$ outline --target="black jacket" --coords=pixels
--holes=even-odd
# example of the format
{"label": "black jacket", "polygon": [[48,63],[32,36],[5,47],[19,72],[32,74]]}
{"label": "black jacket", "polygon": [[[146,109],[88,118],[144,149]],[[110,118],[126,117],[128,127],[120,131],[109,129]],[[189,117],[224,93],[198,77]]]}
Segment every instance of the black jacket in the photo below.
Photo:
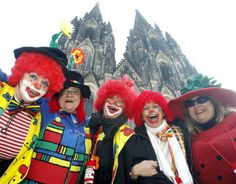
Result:
{"label": "black jacket", "polygon": [[[179,119],[175,119],[173,122],[169,123],[167,123],[171,126],[173,126],[174,125],[179,127],[183,133],[184,135],[185,148],[186,152],[187,161],[190,171],[192,174],[193,180],[195,180],[195,179],[193,175],[193,166],[191,150],[190,134],[187,127],[186,122],[183,122],[185,121]],[[135,131],[138,136],[141,137],[143,143],[144,143],[147,154],[148,152],[148,157],[152,160],[158,161],[157,160],[157,158],[155,152],[153,148],[149,137],[147,133],[145,125],[143,125],[139,127],[135,127]]]}
{"label": "black jacket", "polygon": [[[147,150],[145,148],[144,144],[142,143],[143,139],[135,134],[125,143],[125,144],[119,155],[118,159],[118,163],[119,163],[116,176],[113,184],[131,184],[135,183],[142,184],[172,184],[166,176],[162,172],[158,172],[155,176],[149,177],[140,177],[136,180],[132,180],[128,173],[131,171],[132,166],[144,160],[152,160],[148,156]],[[98,115],[92,115],[90,125],[91,132],[93,137],[96,131],[101,124],[104,126],[104,130],[105,136],[102,141],[97,142],[97,150],[96,152],[100,159],[100,168],[95,171],[95,177],[94,184],[111,184],[112,169],[114,160],[113,159],[113,146],[112,146],[114,134],[122,124],[126,123],[127,119],[128,118],[118,117],[119,122],[117,119],[112,119],[106,120],[108,119],[103,118],[97,114]]]}

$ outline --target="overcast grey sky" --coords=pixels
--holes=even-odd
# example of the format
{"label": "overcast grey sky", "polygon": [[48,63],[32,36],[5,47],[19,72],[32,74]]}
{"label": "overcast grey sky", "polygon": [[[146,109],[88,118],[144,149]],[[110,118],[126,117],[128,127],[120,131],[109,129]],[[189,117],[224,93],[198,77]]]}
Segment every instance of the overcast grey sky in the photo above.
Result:
{"label": "overcast grey sky", "polygon": [[235,47],[236,39],[236,29],[235,20],[236,14],[234,0],[56,0],[9,0],[0,2],[0,22],[1,26],[0,39],[0,68],[9,74],[14,62],[13,49],[23,46],[48,46],[52,35],[59,32],[60,21],[64,19],[70,21],[75,17],[81,18],[88,12],[98,3],[103,17],[103,21],[111,23],[116,42],[116,61],[122,59],[130,29],[134,27],[135,10],[138,9],[145,19],[153,26],[157,24],[164,34],[167,31],[177,42],[188,59],[197,69],[200,72],[216,79],[225,87],[231,89],[236,90],[236,84],[234,74],[235,70],[233,65],[236,61]]}

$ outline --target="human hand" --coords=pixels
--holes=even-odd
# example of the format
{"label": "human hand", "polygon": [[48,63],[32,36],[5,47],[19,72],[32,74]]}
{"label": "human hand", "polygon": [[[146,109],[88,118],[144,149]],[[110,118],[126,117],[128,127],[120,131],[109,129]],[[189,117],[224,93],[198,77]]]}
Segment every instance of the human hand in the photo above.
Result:
{"label": "human hand", "polygon": [[157,174],[157,165],[158,167],[157,161],[151,160],[145,160],[135,165],[131,168],[131,172],[129,173],[130,175],[133,179],[137,179],[138,176],[144,176],[142,177],[152,176],[156,174]]}

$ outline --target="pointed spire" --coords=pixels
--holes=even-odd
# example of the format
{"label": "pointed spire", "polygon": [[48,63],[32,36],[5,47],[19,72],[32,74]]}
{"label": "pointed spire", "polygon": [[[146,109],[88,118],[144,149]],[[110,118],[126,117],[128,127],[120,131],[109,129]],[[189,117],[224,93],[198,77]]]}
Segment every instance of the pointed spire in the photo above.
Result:
{"label": "pointed spire", "polygon": [[143,30],[148,30],[151,26],[144,18],[138,10],[136,8],[136,13],[134,27],[133,29],[136,30],[145,31]]}
{"label": "pointed spire", "polygon": [[158,25],[155,23],[154,27],[155,25],[155,29],[158,33],[162,33],[162,32]]}
{"label": "pointed spire", "polygon": [[167,41],[172,43],[177,44],[177,43],[171,36],[168,32],[165,32],[165,36],[167,40]]}
{"label": "pointed spire", "polygon": [[102,19],[102,15],[99,7],[99,3],[96,3],[95,7],[88,13],[86,13],[85,18],[87,19],[91,19],[93,16],[97,21],[97,19],[101,19],[102,22],[103,20]]}

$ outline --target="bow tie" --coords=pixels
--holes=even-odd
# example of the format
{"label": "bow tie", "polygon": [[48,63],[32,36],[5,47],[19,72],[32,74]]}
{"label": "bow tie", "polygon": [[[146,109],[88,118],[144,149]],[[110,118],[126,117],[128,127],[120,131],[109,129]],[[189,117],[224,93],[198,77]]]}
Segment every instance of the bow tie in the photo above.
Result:
{"label": "bow tie", "polygon": [[166,126],[163,131],[156,133],[156,136],[159,137],[161,141],[166,142],[166,141],[168,137],[172,137],[173,136],[173,132],[171,128],[169,127],[171,126]]}
{"label": "bow tie", "polygon": [[23,111],[28,112],[26,113],[32,117],[34,117],[39,111],[40,106],[38,105],[26,105],[26,106],[21,103],[23,102],[20,102],[20,103],[13,99],[12,99],[8,107],[9,114],[12,116],[18,113],[18,112]]}
{"label": "bow tie", "polygon": [[65,118],[70,115],[69,113],[61,110],[60,109],[59,113],[63,119],[64,118]]}

